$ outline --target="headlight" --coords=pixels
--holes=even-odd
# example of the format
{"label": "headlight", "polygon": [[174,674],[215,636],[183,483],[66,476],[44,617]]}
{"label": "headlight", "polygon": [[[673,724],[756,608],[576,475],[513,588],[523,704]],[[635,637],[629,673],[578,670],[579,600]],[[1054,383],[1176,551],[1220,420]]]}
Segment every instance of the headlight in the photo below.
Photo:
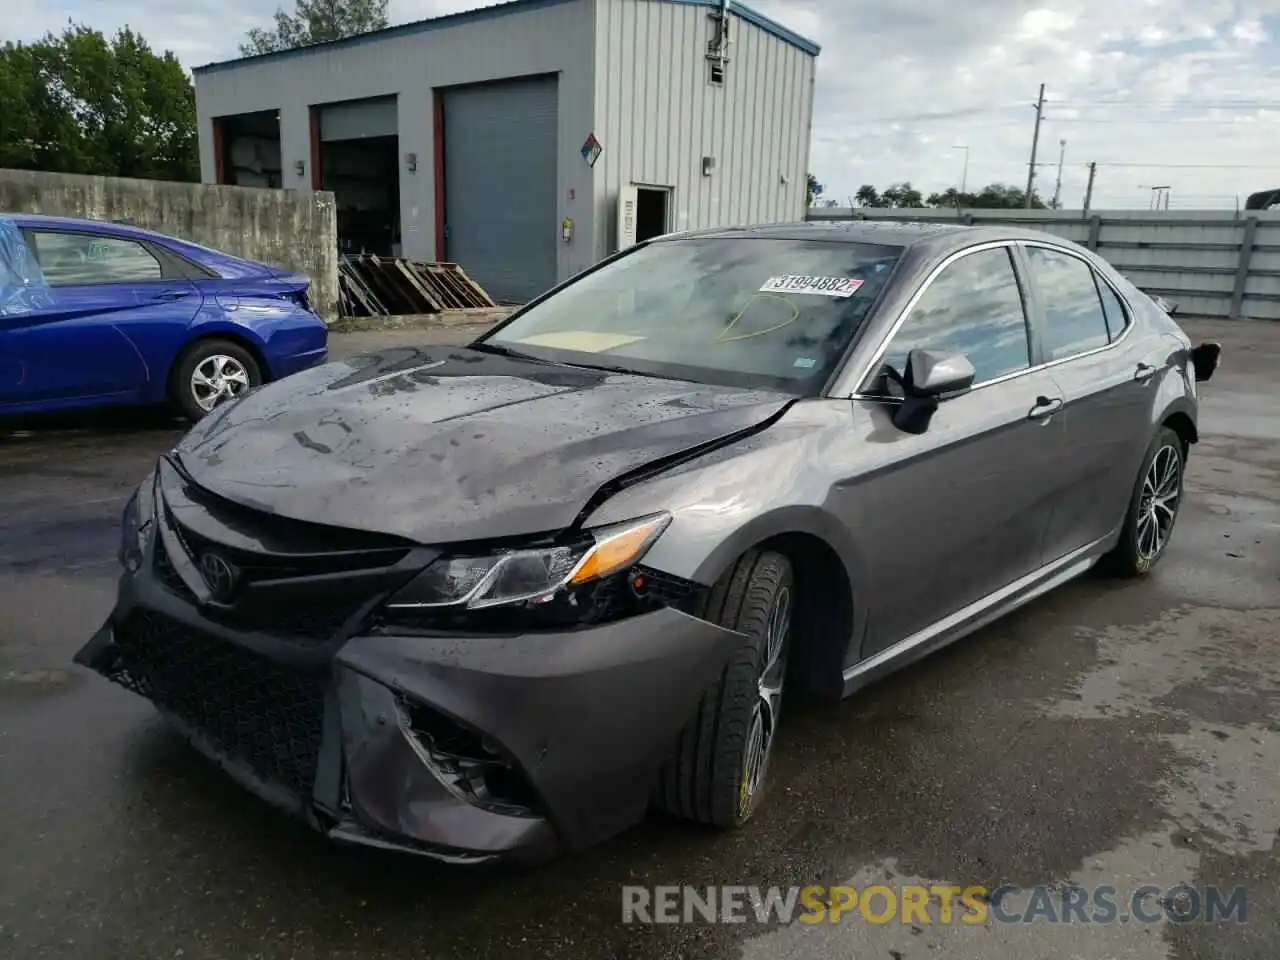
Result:
{"label": "headlight", "polygon": [[662,514],[588,531],[582,542],[497,552],[481,555],[444,557],[428,567],[390,600],[388,609],[463,608],[471,610],[522,603],[542,603],[550,600],[563,588],[585,584],[605,578],[638,562],[670,523],[670,515]]}
{"label": "headlight", "polygon": [[131,573],[135,573],[141,566],[146,549],[154,530],[154,474],[151,474],[135,491],[126,504],[121,519],[121,537],[118,557],[121,564]]}

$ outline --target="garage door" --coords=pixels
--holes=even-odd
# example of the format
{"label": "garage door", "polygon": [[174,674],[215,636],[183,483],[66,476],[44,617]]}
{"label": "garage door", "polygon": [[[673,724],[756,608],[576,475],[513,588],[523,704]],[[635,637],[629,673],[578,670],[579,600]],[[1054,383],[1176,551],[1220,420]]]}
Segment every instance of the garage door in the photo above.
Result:
{"label": "garage door", "polygon": [[447,259],[458,263],[498,301],[525,302],[555,284],[557,273],[557,79],[549,77],[446,90],[443,98],[446,208],[445,221]]}

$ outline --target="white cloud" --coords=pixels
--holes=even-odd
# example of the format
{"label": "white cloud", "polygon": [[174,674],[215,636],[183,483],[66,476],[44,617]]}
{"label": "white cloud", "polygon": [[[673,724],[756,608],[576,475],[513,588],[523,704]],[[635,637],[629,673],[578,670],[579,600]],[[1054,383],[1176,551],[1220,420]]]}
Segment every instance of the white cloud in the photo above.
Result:
{"label": "white cloud", "polygon": [[[1232,206],[1233,197],[1280,184],[1280,120],[1280,0],[1039,0],[1033,7],[1020,0],[971,0],[963,5],[920,0],[753,0],[752,6],[795,31],[821,42],[811,168],[834,198],[848,197],[862,184],[910,180],[927,193],[957,183],[964,155],[952,145],[969,146],[968,184],[1025,183],[1036,91],[1045,82],[1050,104],[1043,127],[1040,160],[1056,164],[1059,139],[1067,140],[1062,196],[1067,206],[1080,204],[1090,159],[1099,161],[1094,205],[1145,206],[1149,184],[1171,184],[1174,206]],[[9,35],[27,39],[64,25],[69,17],[109,31],[128,22],[158,48],[172,49],[188,66],[233,57],[246,29],[269,23],[274,3],[251,0],[10,0]],[[488,4],[463,0],[391,0],[393,21],[403,22]],[[1050,194],[1058,171],[1050,164],[1040,171],[1038,185]]]}
{"label": "white cloud", "polygon": [[1232,28],[1232,37],[1246,44],[1261,44],[1267,42],[1269,34],[1260,19],[1250,19],[1237,22]]}

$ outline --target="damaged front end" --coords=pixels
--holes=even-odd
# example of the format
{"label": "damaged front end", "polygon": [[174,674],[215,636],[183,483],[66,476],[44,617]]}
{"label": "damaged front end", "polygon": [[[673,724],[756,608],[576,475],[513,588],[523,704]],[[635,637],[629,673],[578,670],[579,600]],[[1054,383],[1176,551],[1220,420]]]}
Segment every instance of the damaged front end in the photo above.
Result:
{"label": "damaged front end", "polygon": [[[271,516],[208,494],[165,458],[126,509],[119,555],[124,568],[116,608],[75,660],[154,702],[201,750],[257,795],[340,841],[414,852],[461,864],[501,858],[536,861],[599,841],[642,818],[658,768],[689,714],[742,637],[698,618],[704,588],[637,563],[606,534],[531,545],[493,545],[468,557],[381,534],[366,534]],[[599,574],[578,578],[527,561],[549,555]],[[568,585],[538,594],[542,574]]]}

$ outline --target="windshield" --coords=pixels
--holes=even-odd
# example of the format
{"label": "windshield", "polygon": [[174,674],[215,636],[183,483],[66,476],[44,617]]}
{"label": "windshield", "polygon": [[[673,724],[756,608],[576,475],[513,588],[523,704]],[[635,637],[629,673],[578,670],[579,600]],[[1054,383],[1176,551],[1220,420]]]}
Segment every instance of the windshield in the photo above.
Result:
{"label": "windshield", "polygon": [[903,250],[900,246],[763,238],[659,240],[588,274],[518,316],[482,342],[546,360],[696,381],[807,393],[820,388],[836,367]]}

